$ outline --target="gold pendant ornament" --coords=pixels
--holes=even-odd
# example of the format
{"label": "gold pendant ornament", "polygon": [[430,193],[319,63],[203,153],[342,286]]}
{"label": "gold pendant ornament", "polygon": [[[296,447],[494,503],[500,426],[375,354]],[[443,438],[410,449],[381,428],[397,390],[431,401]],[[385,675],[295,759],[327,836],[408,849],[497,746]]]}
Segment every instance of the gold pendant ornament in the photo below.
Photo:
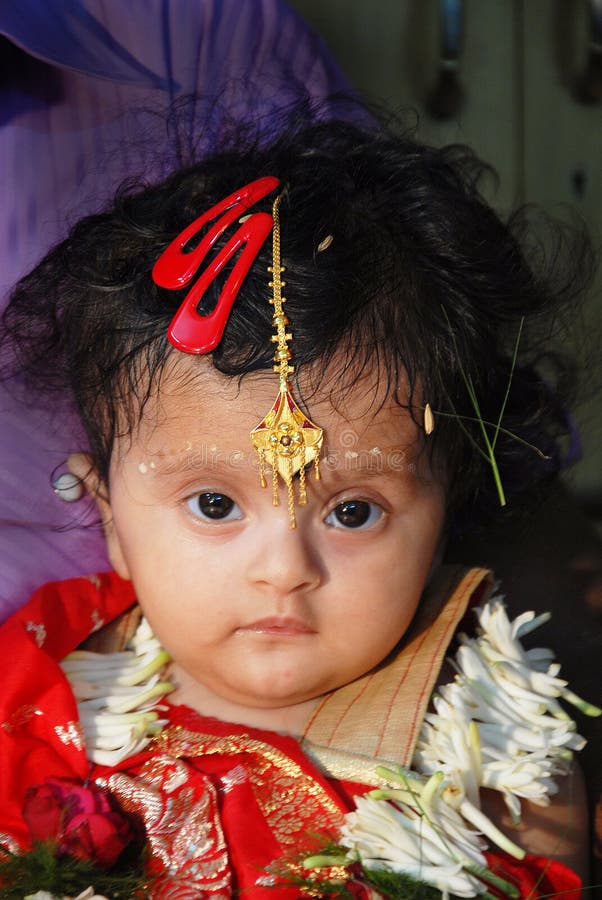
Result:
{"label": "gold pendant ornament", "polygon": [[289,320],[282,310],[286,299],[282,294],[282,289],[287,283],[280,278],[285,269],[281,263],[279,208],[282,195],[278,195],[273,205],[273,264],[267,270],[273,275],[269,285],[273,290],[273,296],[269,301],[274,308],[272,321],[276,332],[271,339],[276,345],[274,370],[279,376],[279,391],[271,409],[264,418],[251,432],[251,440],[258,453],[261,485],[266,488],[265,465],[269,465],[272,470],[273,504],[279,506],[279,475],[286,484],[290,525],[293,530],[296,526],[295,509],[294,476],[299,473],[298,504],[305,505],[307,501],[305,470],[309,463],[314,462],[316,480],[320,479],[319,459],[323,440],[323,430],[313,423],[299,408],[292,396],[289,377],[294,371],[294,366],[290,365],[291,354],[287,343],[292,340],[292,333],[286,330]]}

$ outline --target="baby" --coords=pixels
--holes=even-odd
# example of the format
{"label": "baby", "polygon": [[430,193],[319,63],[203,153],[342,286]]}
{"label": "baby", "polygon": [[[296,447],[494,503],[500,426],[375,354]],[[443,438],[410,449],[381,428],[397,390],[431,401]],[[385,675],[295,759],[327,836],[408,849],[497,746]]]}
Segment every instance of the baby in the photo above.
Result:
{"label": "baby", "polygon": [[[101,786],[116,809],[134,816],[150,855],[150,896],[297,896],[307,885],[291,886],[275,861],[304,859],[320,833],[347,848],[356,873],[340,874],[341,855],[327,857],[329,877],[362,885],[362,841],[353,832],[364,806],[352,798],[379,784],[390,794],[369,800],[432,829],[449,849],[435,809],[426,817],[424,787],[444,801],[429,769],[427,706],[449,644],[470,603],[488,599],[488,574],[440,567],[447,536],[486,516],[558,468],[557,396],[532,366],[540,348],[536,328],[571,293],[534,273],[513,233],[481,199],[476,186],[481,167],[465,149],[435,150],[376,126],[300,122],[268,145],[230,146],[156,186],[123,190],[109,211],[86,219],[17,288],[5,317],[6,336],[29,383],[74,397],[90,446],[69,456],[68,469],[99,507],[113,573],[46,586],[4,627],[1,645],[14,661],[2,701],[0,829],[15,854],[24,851],[32,837],[31,795],[46,782]],[[549,861],[514,862],[525,850],[575,861],[582,850],[585,817],[578,783],[563,775],[559,801],[540,811],[532,828],[526,803],[518,843],[497,836],[510,855],[487,856],[470,823],[497,839],[481,812],[478,786],[496,787],[485,778],[448,809],[466,826],[466,850],[450,852],[455,874],[400,867],[428,884],[468,896],[488,890],[493,872],[529,891],[571,890],[579,881],[567,868]],[[152,645],[151,668],[161,668],[140,703],[143,736],[132,729],[122,746],[106,737],[122,709],[108,702],[101,722],[102,694],[126,696],[119,667]],[[528,785],[514,793],[547,803],[553,774],[567,769],[555,756],[542,795]],[[137,601],[147,620],[131,644],[131,608]],[[457,880],[468,856],[491,874]],[[104,653],[69,653],[111,620],[94,638]],[[422,776],[404,774],[417,743]],[[460,733],[475,735],[456,699]],[[565,758],[578,743],[572,731],[563,746]],[[475,712],[486,745],[486,712]],[[456,786],[449,770],[447,803]]]}

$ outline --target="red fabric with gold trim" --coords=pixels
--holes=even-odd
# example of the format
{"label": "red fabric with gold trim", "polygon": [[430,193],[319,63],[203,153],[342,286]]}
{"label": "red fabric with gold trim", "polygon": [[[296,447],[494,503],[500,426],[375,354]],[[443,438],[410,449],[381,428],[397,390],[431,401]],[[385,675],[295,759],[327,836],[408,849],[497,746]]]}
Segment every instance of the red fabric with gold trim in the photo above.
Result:
{"label": "red fabric with gold trim", "polygon": [[58,663],[92,632],[131,606],[135,600],[131,584],[111,573],[47,584],[34,593],[30,601],[0,628],[0,658],[3,662],[2,689],[0,695],[0,833],[10,835],[20,844],[27,843],[28,833],[20,813],[26,788],[42,783],[49,776],[85,779],[90,767],[84,751],[76,704],[71,688]]}
{"label": "red fabric with gold trim", "polygon": [[[203,717],[186,707],[169,707],[170,722],[154,749],[122,763],[121,773],[101,767],[94,767],[92,777],[106,783],[125,811],[135,813],[144,823],[152,849],[169,860],[175,871],[170,880],[182,891],[199,882],[211,894],[209,876],[223,865],[219,850],[219,833],[223,834],[231,869],[233,890],[257,900],[274,900],[274,887],[257,883],[272,862],[287,854],[295,857],[305,850],[312,852],[319,847],[311,833],[318,832],[336,838],[337,829],[350,805],[344,801],[333,784],[314,768],[293,738]],[[165,817],[168,796],[173,820],[170,838],[165,841]],[[213,803],[212,794],[220,816],[209,828],[206,812]],[[206,847],[206,857],[199,861],[192,858],[190,848],[202,845]],[[282,898],[298,898],[299,890],[279,888],[275,894]],[[164,803],[158,802],[155,789],[160,782],[163,786]],[[166,774],[170,766],[174,767],[170,775],[175,786],[169,792]],[[186,840],[181,841],[180,829],[187,828]]]}

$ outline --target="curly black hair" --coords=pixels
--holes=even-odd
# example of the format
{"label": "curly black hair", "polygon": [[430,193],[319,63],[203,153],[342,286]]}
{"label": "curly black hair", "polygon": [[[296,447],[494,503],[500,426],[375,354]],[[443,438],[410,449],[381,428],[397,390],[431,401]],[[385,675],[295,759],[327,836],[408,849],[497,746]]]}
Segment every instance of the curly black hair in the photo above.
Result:
{"label": "curly black hair", "polygon": [[[350,387],[364,368],[377,365],[392,394],[407,374],[410,412],[422,422],[422,397],[431,404],[437,425],[426,446],[446,461],[451,511],[475,514],[498,504],[470,392],[475,391],[483,421],[496,423],[507,392],[518,330],[525,323],[495,454],[506,491],[516,493],[558,468],[563,419],[558,389],[537,368],[555,312],[581,294],[591,268],[591,252],[582,234],[575,234],[563,253],[554,245],[541,273],[542,243],[529,240],[524,215],[516,214],[505,224],[483,199],[478,188],[487,168],[466,147],[431,148],[394,126],[292,118],[273,141],[241,140],[151,186],[129,183],[120,189],[110,209],[84,219],[16,288],[4,316],[4,341],[13,349],[12,365],[40,390],[70,392],[76,400],[100,475],[106,479],[114,436],[134,428],[150,395],[160,389],[161,374],[174,349],[166,339],[167,326],[186,294],[157,287],[150,274],[155,261],[172,239],[199,215],[244,184],[271,174],[286,186],[280,213],[289,316],[293,326],[295,367],[327,365],[335,351],[346,361],[332,392]],[[272,259],[268,240],[247,277],[211,362],[220,372],[235,376],[273,367],[271,307],[267,302],[266,269]],[[215,280],[203,302],[209,310],[216,302],[222,282]],[[316,248],[330,234],[333,242],[323,253]],[[549,459],[544,460],[524,443],[534,444]],[[269,196],[258,208],[271,209]]]}

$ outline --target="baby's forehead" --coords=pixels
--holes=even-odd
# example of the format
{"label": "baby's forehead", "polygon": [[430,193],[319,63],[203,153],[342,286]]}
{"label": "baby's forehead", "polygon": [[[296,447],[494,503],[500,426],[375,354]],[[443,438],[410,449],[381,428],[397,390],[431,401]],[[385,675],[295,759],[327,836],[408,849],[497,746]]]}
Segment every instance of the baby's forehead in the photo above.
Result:
{"label": "baby's forehead", "polygon": [[[155,468],[176,462],[178,457],[203,450],[246,453],[251,446],[250,433],[265,416],[275,400],[278,389],[278,378],[273,372],[265,371],[234,377],[218,372],[209,358],[186,358],[178,356],[165,370],[158,386],[146,403],[133,434],[123,443],[118,441],[114,451],[122,457],[134,450]],[[334,453],[342,454],[351,467],[354,459],[368,467],[382,464],[382,454],[398,451],[414,454],[423,446],[419,430],[407,406],[407,392],[403,386],[395,392],[389,390],[378,372],[372,369],[355,372],[348,366],[345,371],[333,363],[328,366],[305,367],[295,382],[295,396],[312,420],[324,430],[324,456]]]}

